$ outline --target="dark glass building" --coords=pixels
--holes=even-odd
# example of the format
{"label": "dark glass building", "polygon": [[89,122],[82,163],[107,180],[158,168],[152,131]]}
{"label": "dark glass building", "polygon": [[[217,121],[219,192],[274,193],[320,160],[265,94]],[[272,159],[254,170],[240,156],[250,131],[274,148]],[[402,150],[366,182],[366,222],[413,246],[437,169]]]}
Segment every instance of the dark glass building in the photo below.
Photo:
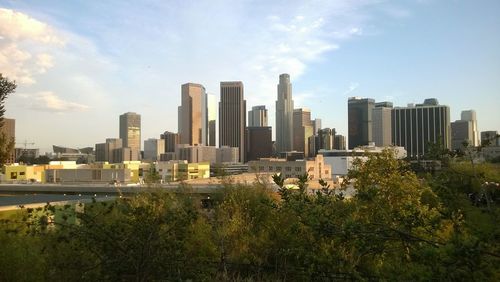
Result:
{"label": "dark glass building", "polygon": [[353,97],[348,99],[348,144],[349,150],[361,146],[367,145],[374,140],[372,140],[372,114],[374,107],[375,103],[374,99]]}
{"label": "dark glass building", "polygon": [[272,156],[273,150],[272,135],[272,131],[271,127],[265,126],[260,126],[256,127],[247,127],[246,132],[246,142],[247,154],[246,161],[258,160],[261,158],[268,158]]}
{"label": "dark glass building", "polygon": [[244,91],[243,84],[240,80],[235,82],[221,82],[220,85],[219,120],[219,147],[226,146],[239,148],[240,156],[240,162],[245,162],[245,143],[246,113],[246,102],[244,99]]}

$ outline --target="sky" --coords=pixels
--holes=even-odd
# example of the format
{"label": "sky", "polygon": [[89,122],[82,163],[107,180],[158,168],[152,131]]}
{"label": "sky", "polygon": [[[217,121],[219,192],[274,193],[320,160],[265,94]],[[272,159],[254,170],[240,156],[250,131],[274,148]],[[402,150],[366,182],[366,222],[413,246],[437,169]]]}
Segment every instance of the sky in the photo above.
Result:
{"label": "sky", "polygon": [[180,104],[181,84],[191,82],[203,84],[208,92],[219,97],[219,81],[243,80],[248,109],[256,105],[265,105],[269,111],[269,125],[274,127],[275,105],[279,73],[290,73],[295,107],[309,107],[313,118],[321,118],[323,127],[334,127],[339,134],[347,135],[347,98],[354,96],[373,98],[377,101],[391,101],[397,106],[423,102],[425,98],[436,97],[440,103],[450,107],[452,121],[460,119],[460,111],[472,109],[477,112],[479,130],[500,130],[500,0],[407,0],[389,1],[379,0],[241,1],[211,0],[187,1],[152,0],[148,1],[111,0],[106,1],[0,0],[0,73],[17,82],[19,88],[7,100],[5,117],[16,119],[16,139],[18,148],[26,141],[43,152],[52,150],[52,145],[80,148],[102,143],[107,138],[118,137],[119,115],[126,112],[136,112],[142,115],[142,139],[157,138],[165,131],[177,131],[177,108]]}

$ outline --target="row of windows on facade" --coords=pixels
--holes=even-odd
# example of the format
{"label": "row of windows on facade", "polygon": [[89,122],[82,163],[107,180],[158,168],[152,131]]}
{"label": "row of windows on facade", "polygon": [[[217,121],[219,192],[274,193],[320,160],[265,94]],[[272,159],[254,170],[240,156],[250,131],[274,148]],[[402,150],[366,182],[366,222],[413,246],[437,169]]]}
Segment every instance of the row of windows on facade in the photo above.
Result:
{"label": "row of windows on facade", "polygon": [[[282,171],[282,167],[278,166],[274,168],[273,166],[269,166],[268,169],[268,171]],[[295,167],[294,170],[296,172],[300,172],[302,171],[302,167]],[[289,172],[292,171],[292,167],[285,167],[285,171]],[[263,166],[259,166],[259,171],[265,171],[265,167]],[[325,170],[324,173],[327,174],[330,172],[327,170]],[[321,165],[319,169],[320,171],[321,169]],[[311,168],[310,171],[312,170]]]}
{"label": "row of windows on facade", "polygon": [[[297,172],[301,172],[302,170],[302,168],[300,167],[295,167],[295,171]],[[281,171],[282,169],[283,168],[278,166],[274,169],[277,171]],[[265,169],[265,167],[264,166],[260,166],[259,169],[260,171],[264,171]],[[285,171],[290,171],[293,169],[290,167],[285,167]],[[274,170],[273,166],[269,166],[268,169],[268,171],[272,171]]]}

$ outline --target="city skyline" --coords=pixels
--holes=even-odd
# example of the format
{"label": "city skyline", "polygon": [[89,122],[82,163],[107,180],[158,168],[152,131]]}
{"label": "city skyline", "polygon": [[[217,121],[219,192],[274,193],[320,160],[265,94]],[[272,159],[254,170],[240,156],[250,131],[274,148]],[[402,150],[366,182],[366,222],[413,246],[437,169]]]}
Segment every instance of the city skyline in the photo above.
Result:
{"label": "city skyline", "polygon": [[260,2],[232,5],[223,2],[175,3],[150,2],[140,5],[125,1],[102,3],[51,3],[0,1],[0,70],[6,76],[19,82],[18,91],[7,99],[5,117],[16,119],[17,142],[35,142],[34,148],[49,152],[53,144],[71,147],[87,147],[116,134],[116,116],[125,112],[136,112],[142,116],[142,139],[156,138],[166,130],[175,131],[177,124],[177,108],[180,104],[179,85],[191,81],[204,85],[208,93],[218,95],[219,81],[238,80],[245,84],[247,107],[264,104],[269,110],[269,124],[275,129],[276,78],[282,73],[289,73],[294,86],[293,92],[295,108],[310,107],[313,118],[322,118],[323,127],[336,128],[338,133],[347,135],[347,98],[351,96],[367,97],[401,106],[434,97],[450,108],[450,121],[459,120],[461,111],[472,109],[477,113],[478,132],[500,129],[500,113],[494,105],[500,91],[498,79],[500,72],[500,36],[495,32],[500,23],[496,13],[500,6],[497,1],[483,1],[479,4],[456,2],[450,11],[448,3],[415,0],[406,2],[382,1],[349,2],[345,1],[320,1],[305,5],[302,1],[286,4]]}

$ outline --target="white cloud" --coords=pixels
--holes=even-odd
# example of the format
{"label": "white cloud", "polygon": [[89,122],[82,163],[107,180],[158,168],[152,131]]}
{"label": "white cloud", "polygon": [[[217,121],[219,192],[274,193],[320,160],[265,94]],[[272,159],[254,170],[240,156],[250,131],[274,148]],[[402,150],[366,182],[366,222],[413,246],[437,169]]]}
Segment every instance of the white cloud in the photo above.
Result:
{"label": "white cloud", "polygon": [[[96,81],[96,79],[102,79],[112,67],[108,60],[102,57],[97,50],[94,43],[85,38],[67,31],[59,30],[47,24],[33,18],[26,14],[7,9],[0,9],[0,34],[3,38],[0,42],[0,71],[6,76],[18,83],[18,92],[23,92],[27,95],[31,95],[30,109],[62,112],[67,111],[79,111],[88,109],[87,106],[76,103],[70,101],[79,95],[86,97],[86,101],[94,103],[99,100],[101,105],[106,105],[106,100],[103,96],[104,91]],[[27,101],[16,101],[16,95],[12,95],[13,103],[22,107]],[[53,93],[62,93],[60,97]]]}
{"label": "white cloud", "polygon": [[0,69],[5,75],[21,84],[30,85],[36,82],[35,76],[44,73],[49,69],[53,67],[52,55],[48,54],[58,47],[64,46],[64,41],[51,27],[25,14],[11,10],[1,8],[0,13]]}
{"label": "white cloud", "polygon": [[46,71],[54,66],[53,58],[51,55],[44,53],[37,55],[37,59],[36,64],[39,68],[38,72],[41,73],[45,73]]}
{"label": "white cloud", "polygon": [[31,41],[35,41],[39,43],[50,44],[63,45],[64,41],[55,33],[55,31],[46,24],[28,16],[28,15],[8,9],[0,8],[0,34],[4,40],[6,38],[15,41],[21,41],[26,40]]}
{"label": "white cloud", "polygon": [[27,104],[29,108],[40,111],[45,111],[57,113],[74,112],[86,111],[89,107],[85,105],[69,101],[64,100],[62,99],[52,92],[48,91],[43,91],[45,92],[41,92],[29,95],[22,95],[26,98],[30,100]]}

